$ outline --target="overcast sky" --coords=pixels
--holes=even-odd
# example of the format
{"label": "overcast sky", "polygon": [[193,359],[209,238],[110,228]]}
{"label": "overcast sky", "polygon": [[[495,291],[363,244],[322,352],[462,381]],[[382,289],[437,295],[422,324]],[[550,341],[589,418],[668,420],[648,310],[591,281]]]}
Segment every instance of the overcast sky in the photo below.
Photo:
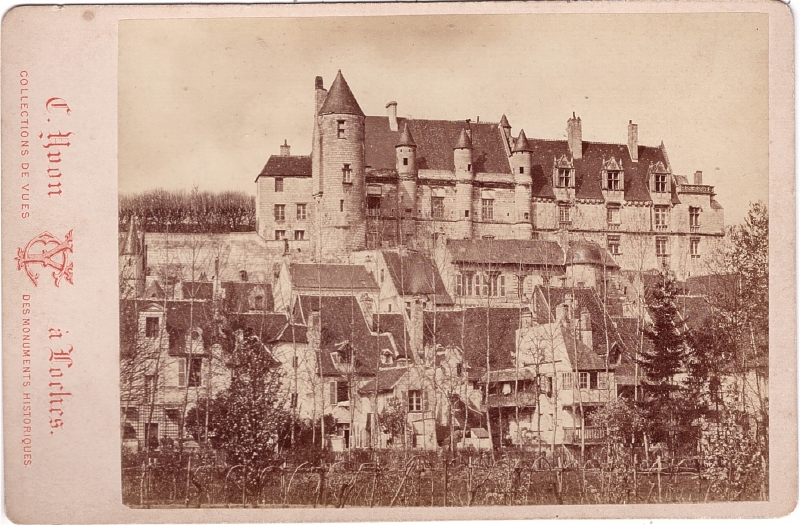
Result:
{"label": "overcast sky", "polygon": [[286,138],[296,155],[310,153],[315,76],[322,75],[327,89],[340,68],[365,113],[383,116],[386,101],[397,100],[399,115],[417,118],[498,121],[505,112],[516,134],[522,126],[529,138],[564,139],[567,119],[574,110],[582,119],[584,140],[626,143],[628,119],[639,124],[639,144],[657,146],[663,139],[675,173],[688,175],[702,169],[705,183],[714,184],[728,224],[741,221],[751,200],[768,200],[768,64],[767,15],[750,14],[691,14],[639,15],[599,15],[434,16],[346,18],[138,20],[120,23],[119,152],[120,192],[135,192],[157,187],[255,192],[254,178]]}

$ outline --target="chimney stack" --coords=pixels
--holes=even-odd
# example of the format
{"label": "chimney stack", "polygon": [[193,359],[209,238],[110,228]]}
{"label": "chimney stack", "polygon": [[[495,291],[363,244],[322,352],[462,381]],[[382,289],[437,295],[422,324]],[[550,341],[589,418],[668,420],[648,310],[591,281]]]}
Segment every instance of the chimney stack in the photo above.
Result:
{"label": "chimney stack", "polygon": [[694,184],[697,185],[701,185],[703,184],[702,177],[702,171],[695,171],[694,176]]}
{"label": "chimney stack", "polygon": [[419,298],[412,299],[409,314],[409,327],[408,327],[411,349],[415,356],[423,356],[423,330],[424,326],[423,301]]}
{"label": "chimney stack", "polygon": [[284,144],[280,146],[280,156],[286,157],[290,156],[290,145],[289,147],[288,142],[285,138]]}
{"label": "chimney stack", "polygon": [[568,134],[568,145],[573,158],[578,159],[582,159],[582,132],[581,119],[575,115],[573,111],[573,116],[568,121],[567,136]]}
{"label": "chimney stack", "polygon": [[317,115],[327,95],[327,90],[324,89],[323,84],[323,79],[320,75],[315,78],[315,115]]}
{"label": "chimney stack", "polygon": [[631,160],[634,162],[638,162],[638,125],[633,123],[629,120],[628,129],[628,148]]}
{"label": "chimney stack", "polygon": [[396,132],[398,131],[397,112],[397,101],[389,101],[386,106],[387,116],[389,120],[389,126],[391,131]]}

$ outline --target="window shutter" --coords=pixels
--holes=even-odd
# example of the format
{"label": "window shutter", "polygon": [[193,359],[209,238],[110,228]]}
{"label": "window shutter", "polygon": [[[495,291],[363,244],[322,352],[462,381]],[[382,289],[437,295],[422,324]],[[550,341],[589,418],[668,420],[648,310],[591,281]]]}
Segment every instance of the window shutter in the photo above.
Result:
{"label": "window shutter", "polygon": [[590,389],[597,389],[598,387],[598,373],[596,372],[591,372],[590,375]]}
{"label": "window shutter", "polygon": [[601,173],[601,177],[602,189],[607,190],[608,188],[608,173],[609,172],[605,171]]}
{"label": "window shutter", "polygon": [[330,384],[330,404],[334,406],[337,402],[337,386],[338,386],[336,381],[332,381]]}
{"label": "window shutter", "polygon": [[425,412],[429,411],[429,392],[426,390],[422,390],[422,408],[423,412]]}

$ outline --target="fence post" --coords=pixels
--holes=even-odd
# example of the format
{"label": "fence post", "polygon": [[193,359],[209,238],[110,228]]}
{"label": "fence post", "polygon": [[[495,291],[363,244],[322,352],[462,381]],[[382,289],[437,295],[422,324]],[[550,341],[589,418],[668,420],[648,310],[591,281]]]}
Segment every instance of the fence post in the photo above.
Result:
{"label": "fence post", "polygon": [[661,472],[662,464],[661,455],[659,454],[656,461],[657,473],[658,492],[659,498],[659,504],[662,500],[662,495],[661,476]]}
{"label": "fence post", "polygon": [[187,466],[187,470],[185,502],[185,507],[188,508],[189,506],[190,496],[189,492],[190,488],[191,475],[192,455],[189,455]]}
{"label": "fence post", "polygon": [[[448,464],[449,462],[447,457],[445,455],[444,460],[444,485],[443,506],[447,508],[448,502]],[[452,436],[451,439],[452,441]]]}
{"label": "fence post", "polygon": [[637,459],[638,459],[636,454],[634,454],[633,459],[633,472],[634,494],[634,502],[638,501],[638,493],[637,470]]}

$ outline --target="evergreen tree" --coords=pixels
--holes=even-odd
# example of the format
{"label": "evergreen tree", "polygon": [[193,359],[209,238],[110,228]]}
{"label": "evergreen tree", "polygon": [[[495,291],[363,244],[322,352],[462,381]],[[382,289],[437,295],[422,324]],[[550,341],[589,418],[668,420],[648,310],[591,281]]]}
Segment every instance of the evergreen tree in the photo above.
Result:
{"label": "evergreen tree", "polygon": [[645,408],[648,414],[650,436],[656,441],[665,441],[673,452],[677,443],[681,441],[682,424],[686,419],[685,406],[682,402],[682,386],[675,377],[684,370],[687,334],[679,315],[676,299],[678,293],[674,275],[663,271],[648,303],[652,324],[645,330],[645,334],[652,344],[651,348],[645,348],[640,355],[639,362],[645,377],[642,386]]}
{"label": "evergreen tree", "polygon": [[285,429],[290,416],[286,410],[285,394],[282,390],[279,364],[256,335],[239,339],[230,357],[228,364],[231,374],[231,385],[219,395],[214,405],[218,412],[211,419],[209,430],[226,453],[229,465],[244,465],[245,478],[250,495],[258,492],[258,473],[275,454],[281,430]]}

